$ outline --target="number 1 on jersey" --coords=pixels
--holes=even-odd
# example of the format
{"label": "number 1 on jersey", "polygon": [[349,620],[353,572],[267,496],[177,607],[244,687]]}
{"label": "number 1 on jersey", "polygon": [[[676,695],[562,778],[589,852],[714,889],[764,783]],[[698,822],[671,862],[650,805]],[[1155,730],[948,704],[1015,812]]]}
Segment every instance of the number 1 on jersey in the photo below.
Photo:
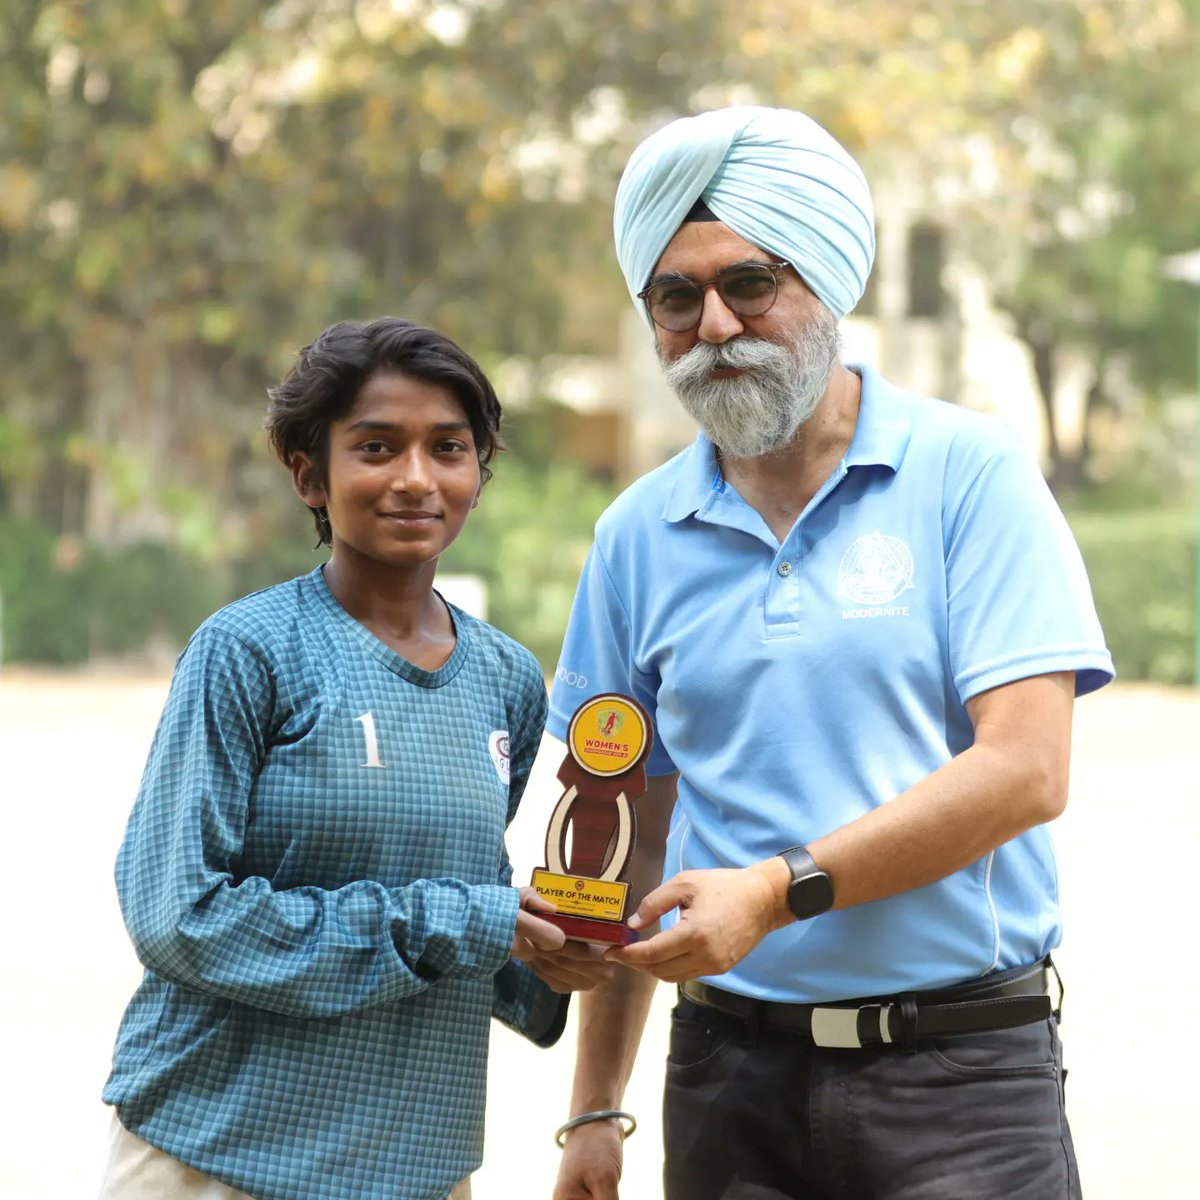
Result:
{"label": "number 1 on jersey", "polygon": [[385,764],[380,761],[378,754],[378,746],[374,719],[372,713],[367,712],[355,718],[356,721],[362,724],[366,750],[366,761],[363,766],[369,768],[383,768]]}

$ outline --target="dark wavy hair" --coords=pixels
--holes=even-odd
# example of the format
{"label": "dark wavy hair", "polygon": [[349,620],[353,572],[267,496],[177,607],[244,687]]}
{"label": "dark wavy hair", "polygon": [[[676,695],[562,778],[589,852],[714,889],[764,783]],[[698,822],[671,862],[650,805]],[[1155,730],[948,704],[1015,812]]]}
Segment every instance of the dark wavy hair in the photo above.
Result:
{"label": "dark wavy hair", "polygon": [[[347,416],[364,384],[379,371],[395,372],[448,389],[464,407],[473,435],[483,483],[492,477],[487,464],[504,445],[500,437],[501,406],[494,389],[477,362],[450,338],[435,330],[401,318],[383,317],[365,323],[340,322],[331,326],[300,351],[296,362],[278,385],[268,389],[269,403],[265,423],[270,445],[285,466],[291,467],[298,452],[311,457],[324,484],[328,462],[329,425]],[[320,543],[331,544],[332,532],[325,508],[311,508]]]}

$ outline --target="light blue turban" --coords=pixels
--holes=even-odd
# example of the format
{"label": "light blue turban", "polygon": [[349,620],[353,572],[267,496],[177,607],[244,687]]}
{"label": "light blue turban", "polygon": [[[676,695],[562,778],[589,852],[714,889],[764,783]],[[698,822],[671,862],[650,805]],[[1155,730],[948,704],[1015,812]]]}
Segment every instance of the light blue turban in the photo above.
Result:
{"label": "light blue turban", "polygon": [[635,304],[645,312],[635,295],[645,287],[662,253],[696,200],[702,199],[717,218],[745,240],[792,263],[811,291],[839,318],[853,309],[862,296],[875,254],[873,207],[867,182],[857,163],[827,131],[801,112],[741,105],[674,121],[643,141],[631,156],[617,190],[613,224],[617,257]]}

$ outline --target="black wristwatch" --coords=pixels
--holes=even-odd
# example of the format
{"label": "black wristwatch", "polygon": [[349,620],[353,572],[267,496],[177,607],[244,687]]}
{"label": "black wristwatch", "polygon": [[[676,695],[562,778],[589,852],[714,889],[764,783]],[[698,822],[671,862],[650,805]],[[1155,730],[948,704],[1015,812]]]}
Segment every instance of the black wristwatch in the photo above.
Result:
{"label": "black wristwatch", "polygon": [[791,873],[791,882],[788,887],[787,902],[789,909],[798,920],[808,919],[827,911],[832,907],[834,900],[833,886],[829,876],[818,867],[804,846],[795,846],[780,853]]}

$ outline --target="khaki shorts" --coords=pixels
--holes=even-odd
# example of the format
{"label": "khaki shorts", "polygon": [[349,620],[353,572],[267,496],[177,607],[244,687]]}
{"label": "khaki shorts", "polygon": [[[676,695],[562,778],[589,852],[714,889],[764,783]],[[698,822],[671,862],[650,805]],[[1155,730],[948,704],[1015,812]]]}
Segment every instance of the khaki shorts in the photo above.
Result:
{"label": "khaki shorts", "polygon": [[[98,1200],[253,1200],[248,1195],[227,1186],[180,1162],[126,1130],[113,1111],[110,1133],[108,1162]],[[465,1179],[455,1186],[447,1200],[471,1200],[470,1179]]]}

